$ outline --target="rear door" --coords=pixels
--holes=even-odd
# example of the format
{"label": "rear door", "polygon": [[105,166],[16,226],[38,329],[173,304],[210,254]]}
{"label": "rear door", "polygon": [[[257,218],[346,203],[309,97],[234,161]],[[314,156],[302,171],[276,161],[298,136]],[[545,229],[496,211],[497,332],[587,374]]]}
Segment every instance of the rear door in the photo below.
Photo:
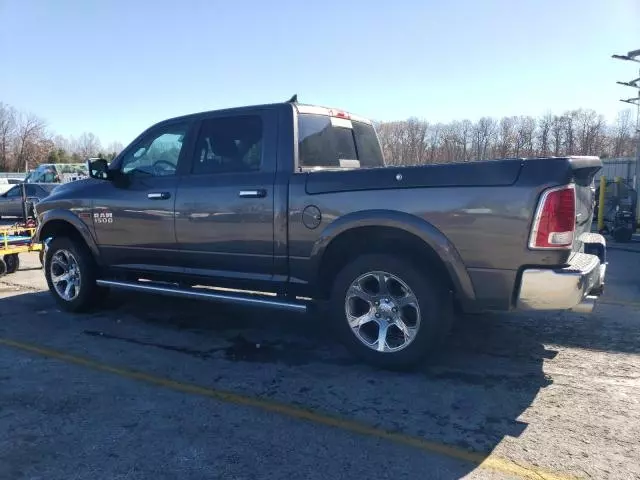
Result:
{"label": "rear door", "polygon": [[193,152],[191,170],[182,180],[177,193],[176,206],[176,235],[186,273],[199,276],[247,280],[267,280],[273,275],[274,244],[274,183],[276,167],[277,129],[277,111],[257,109],[234,114],[222,114],[203,119]]}

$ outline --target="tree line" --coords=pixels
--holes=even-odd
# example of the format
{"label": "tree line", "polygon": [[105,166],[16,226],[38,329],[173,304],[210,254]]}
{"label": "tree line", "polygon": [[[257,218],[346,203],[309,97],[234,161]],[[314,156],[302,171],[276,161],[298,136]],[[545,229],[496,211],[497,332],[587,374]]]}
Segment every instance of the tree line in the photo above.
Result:
{"label": "tree line", "polygon": [[103,147],[99,138],[93,133],[85,132],[77,137],[66,137],[56,134],[49,129],[46,121],[34,114],[20,111],[0,101],[0,171],[27,171],[34,168],[43,163],[80,163],[91,157],[101,157],[109,160],[122,150],[123,146],[120,142],[113,142]]}
{"label": "tree line", "polygon": [[[602,158],[635,156],[637,136],[632,110],[622,110],[611,124],[606,123],[604,116],[590,109],[578,109],[559,115],[548,113],[541,117],[513,116],[500,118],[482,117],[478,121],[464,120],[447,123],[432,123],[415,117],[399,121],[375,122],[386,162],[393,165],[412,165],[520,157],[578,155],[596,155]],[[0,171],[24,171],[45,163],[78,163],[92,157],[111,159],[123,149],[121,142],[112,142],[104,148],[96,134],[86,132],[76,137],[63,137],[50,131],[45,120],[33,114],[20,111],[0,101]]]}
{"label": "tree line", "polygon": [[484,117],[475,122],[465,120],[448,123],[432,123],[415,117],[400,121],[377,122],[376,127],[387,163],[394,165],[411,165],[522,157],[580,155],[596,155],[602,158],[634,156],[637,138],[632,110],[621,110],[612,124],[607,124],[603,115],[588,109],[579,109],[566,112],[560,115],[549,113],[537,118],[529,116],[513,116],[500,118]]}

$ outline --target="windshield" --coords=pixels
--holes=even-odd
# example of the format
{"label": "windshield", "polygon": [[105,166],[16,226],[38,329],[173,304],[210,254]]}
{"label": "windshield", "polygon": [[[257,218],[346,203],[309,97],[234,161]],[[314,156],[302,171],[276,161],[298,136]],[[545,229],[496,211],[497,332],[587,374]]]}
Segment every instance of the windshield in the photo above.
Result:
{"label": "windshield", "polygon": [[298,151],[300,168],[368,168],[385,166],[378,140],[373,126],[366,123],[316,114],[299,114],[298,119]]}

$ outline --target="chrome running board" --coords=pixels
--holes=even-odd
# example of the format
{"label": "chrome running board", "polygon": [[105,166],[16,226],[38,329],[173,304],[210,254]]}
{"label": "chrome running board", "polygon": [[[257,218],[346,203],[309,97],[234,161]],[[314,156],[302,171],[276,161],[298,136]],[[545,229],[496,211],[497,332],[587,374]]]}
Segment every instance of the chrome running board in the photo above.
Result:
{"label": "chrome running board", "polygon": [[289,301],[280,299],[277,297],[271,298],[266,295],[234,293],[227,293],[201,288],[180,288],[152,282],[136,282],[105,280],[96,280],[97,286],[133,291],[152,293],[176,297],[200,300],[205,300],[245,306],[269,308],[294,312],[299,313],[306,313],[308,309],[308,304],[302,301]]}

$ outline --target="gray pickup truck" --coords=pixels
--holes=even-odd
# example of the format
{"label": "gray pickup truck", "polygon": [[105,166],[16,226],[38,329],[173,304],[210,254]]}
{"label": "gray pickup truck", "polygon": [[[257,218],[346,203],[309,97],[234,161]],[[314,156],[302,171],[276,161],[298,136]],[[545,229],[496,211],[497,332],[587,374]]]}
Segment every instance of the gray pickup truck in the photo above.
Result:
{"label": "gray pickup truck", "polygon": [[598,157],[515,159],[442,165],[386,167],[372,122],[339,110],[300,104],[293,100],[289,102],[200,113],[163,121],[145,131],[108,165],[103,159],[90,162],[90,178],[63,185],[37,205],[38,228],[36,240],[46,243],[44,270],[51,293],[63,309],[76,312],[91,306],[110,288],[114,288],[300,312],[318,306],[314,317],[335,329],[335,334],[356,354],[379,367],[398,368],[414,365],[441,343],[456,311],[511,310],[591,310],[603,287],[606,263],[604,238],[590,232],[594,202],[593,175],[602,167]]}

